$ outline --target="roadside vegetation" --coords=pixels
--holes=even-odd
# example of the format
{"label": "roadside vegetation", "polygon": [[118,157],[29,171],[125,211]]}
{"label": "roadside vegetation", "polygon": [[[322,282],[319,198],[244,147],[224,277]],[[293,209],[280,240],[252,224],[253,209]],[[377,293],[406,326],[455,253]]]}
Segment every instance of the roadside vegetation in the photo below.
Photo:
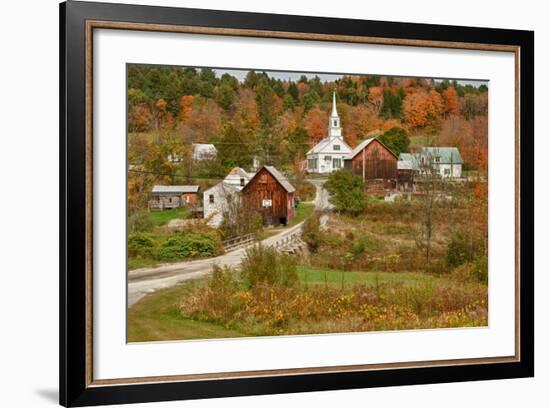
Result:
{"label": "roadside vegetation", "polygon": [[129,341],[141,341],[318,333],[479,326],[487,325],[487,287],[478,281],[453,275],[438,276],[424,273],[346,271],[302,265],[293,257],[281,254],[272,249],[256,246],[249,250],[238,271],[216,266],[210,279],[185,284],[159,292],[143,299],[129,311]]}
{"label": "roadside vegetation", "polygon": [[216,256],[223,252],[221,239],[218,233],[213,230],[197,230],[196,228],[192,230],[187,230],[168,233],[133,233],[128,235],[128,264],[129,270],[161,263],[174,262],[185,260]]}

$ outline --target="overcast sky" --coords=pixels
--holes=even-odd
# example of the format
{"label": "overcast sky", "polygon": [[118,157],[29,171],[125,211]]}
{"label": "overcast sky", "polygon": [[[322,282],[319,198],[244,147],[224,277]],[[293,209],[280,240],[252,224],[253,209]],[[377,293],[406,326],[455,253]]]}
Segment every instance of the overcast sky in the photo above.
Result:
{"label": "overcast sky", "polygon": [[[303,75],[309,78],[319,77],[322,82],[331,82],[344,76],[341,74],[308,73],[279,71],[267,71],[257,70],[257,72],[266,72],[271,77],[283,80],[298,80]],[[227,73],[235,77],[242,82],[250,70],[246,69],[214,69],[215,73],[219,77],[225,73]],[[487,84],[489,81],[463,79],[457,79],[457,82],[464,85],[469,84],[477,87],[482,84]],[[436,79],[436,81],[440,81],[443,79]]]}

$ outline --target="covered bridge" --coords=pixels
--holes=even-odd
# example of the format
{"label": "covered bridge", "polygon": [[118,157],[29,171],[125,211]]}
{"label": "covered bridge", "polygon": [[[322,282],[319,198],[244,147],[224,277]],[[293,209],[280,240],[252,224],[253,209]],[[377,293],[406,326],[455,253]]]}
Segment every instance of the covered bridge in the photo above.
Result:
{"label": "covered bridge", "polygon": [[246,185],[241,191],[246,209],[259,212],[262,216],[264,225],[277,225],[281,224],[286,225],[294,218],[294,193],[295,189],[283,175],[274,166],[263,166]]}

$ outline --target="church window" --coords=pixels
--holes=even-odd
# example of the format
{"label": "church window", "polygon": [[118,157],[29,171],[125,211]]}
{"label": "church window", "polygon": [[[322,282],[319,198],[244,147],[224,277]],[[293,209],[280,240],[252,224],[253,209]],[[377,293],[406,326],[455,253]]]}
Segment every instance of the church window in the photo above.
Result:
{"label": "church window", "polygon": [[338,151],[340,150],[340,145],[333,145],[333,150]]}
{"label": "church window", "polygon": [[325,156],[324,159],[326,161],[331,161],[331,156]]}

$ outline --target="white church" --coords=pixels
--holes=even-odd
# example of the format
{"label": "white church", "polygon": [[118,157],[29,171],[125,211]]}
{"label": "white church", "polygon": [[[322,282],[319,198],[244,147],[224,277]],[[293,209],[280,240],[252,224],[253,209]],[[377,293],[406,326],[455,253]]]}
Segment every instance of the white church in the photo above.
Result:
{"label": "white church", "polygon": [[307,171],[310,173],[329,173],[333,171],[338,170],[344,167],[344,158],[353,150],[344,140],[342,134],[342,129],[340,126],[340,119],[337,112],[336,105],[336,96],[334,91],[333,96],[332,112],[329,120],[328,135],[310,150],[306,153],[307,163]]}

